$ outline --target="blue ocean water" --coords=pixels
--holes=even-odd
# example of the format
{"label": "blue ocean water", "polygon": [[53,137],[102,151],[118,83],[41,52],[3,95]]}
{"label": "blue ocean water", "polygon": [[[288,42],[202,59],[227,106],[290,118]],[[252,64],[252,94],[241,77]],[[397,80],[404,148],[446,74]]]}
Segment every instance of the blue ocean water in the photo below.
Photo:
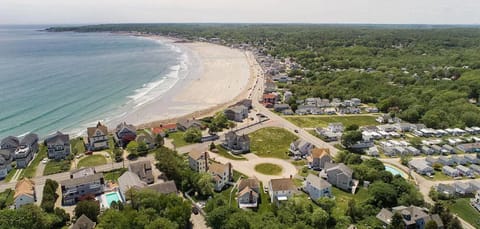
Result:
{"label": "blue ocean water", "polygon": [[117,117],[130,111],[139,104],[143,104],[153,97],[151,93],[171,87],[174,80],[164,81],[167,77],[176,78],[183,54],[172,45],[149,39],[108,33],[53,33],[38,30],[44,28],[23,26],[21,27],[0,27],[0,138],[10,135],[18,136],[32,131],[43,137],[57,130],[78,134],[88,126],[100,120],[107,121],[113,117]]}

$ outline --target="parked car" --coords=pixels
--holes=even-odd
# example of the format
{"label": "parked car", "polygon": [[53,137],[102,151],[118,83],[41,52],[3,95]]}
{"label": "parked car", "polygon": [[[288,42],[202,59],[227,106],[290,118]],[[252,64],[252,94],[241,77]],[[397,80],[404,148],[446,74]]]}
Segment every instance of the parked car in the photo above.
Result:
{"label": "parked car", "polygon": [[44,158],[41,162],[44,164],[46,164],[48,162],[48,158]]}
{"label": "parked car", "polygon": [[193,206],[192,209],[192,213],[196,215],[198,215],[199,211],[198,211],[197,207]]}

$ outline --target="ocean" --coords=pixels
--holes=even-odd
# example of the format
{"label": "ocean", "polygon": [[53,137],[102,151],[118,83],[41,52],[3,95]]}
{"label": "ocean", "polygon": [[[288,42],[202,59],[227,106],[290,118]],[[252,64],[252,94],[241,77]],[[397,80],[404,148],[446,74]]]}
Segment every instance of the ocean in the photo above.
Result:
{"label": "ocean", "polygon": [[87,127],[101,121],[113,126],[113,120],[121,120],[122,116],[129,114],[172,88],[181,76],[181,68],[185,67],[186,55],[178,48],[170,44],[151,39],[110,33],[56,33],[40,31],[46,27],[18,26],[0,27],[0,139],[9,135],[20,136],[30,132],[36,133],[42,138],[58,130],[76,136],[85,133]]}

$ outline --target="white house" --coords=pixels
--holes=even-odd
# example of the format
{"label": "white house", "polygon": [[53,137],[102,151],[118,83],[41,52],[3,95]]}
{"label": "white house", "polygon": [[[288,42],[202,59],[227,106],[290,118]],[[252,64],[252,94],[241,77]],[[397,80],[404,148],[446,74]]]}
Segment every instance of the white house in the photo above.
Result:
{"label": "white house", "polygon": [[456,168],[458,171],[460,175],[465,176],[473,176],[473,171],[469,168],[462,165],[458,165]]}
{"label": "white house", "polygon": [[203,152],[193,151],[188,154],[189,161],[189,165],[191,169],[197,172],[207,172],[208,168],[209,156],[208,152]]}
{"label": "white house", "polygon": [[318,176],[311,174],[309,174],[306,179],[304,183],[304,191],[308,193],[311,199],[315,201],[322,197],[331,197],[332,195],[331,189],[332,185]]}
{"label": "white house", "polygon": [[213,163],[208,167],[208,172],[212,175],[214,182],[214,189],[217,191],[221,191],[229,181],[233,180],[233,171],[231,163],[222,164],[220,163]]}
{"label": "white house", "polygon": [[447,175],[452,177],[456,177],[460,175],[459,174],[458,170],[449,166],[445,166],[442,168],[442,172]]}
{"label": "white house", "polygon": [[425,160],[417,159],[418,160],[413,160],[409,161],[409,167],[419,174],[423,175],[434,174],[434,169],[430,166],[427,164]]}
{"label": "white house", "polygon": [[291,197],[297,192],[297,188],[294,183],[292,179],[288,178],[281,178],[279,179],[271,179],[269,182],[268,187],[269,191],[270,199],[272,203],[279,203],[280,201],[284,201],[289,199]]}

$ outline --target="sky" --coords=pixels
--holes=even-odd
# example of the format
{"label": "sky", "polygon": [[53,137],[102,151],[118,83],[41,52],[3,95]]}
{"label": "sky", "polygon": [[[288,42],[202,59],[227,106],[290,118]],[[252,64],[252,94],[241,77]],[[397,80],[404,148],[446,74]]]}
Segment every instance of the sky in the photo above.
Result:
{"label": "sky", "polygon": [[356,23],[379,24],[480,24],[480,0],[474,0],[0,0],[0,24],[87,24],[110,23],[151,23],[190,22],[207,23],[211,22],[230,23]]}

